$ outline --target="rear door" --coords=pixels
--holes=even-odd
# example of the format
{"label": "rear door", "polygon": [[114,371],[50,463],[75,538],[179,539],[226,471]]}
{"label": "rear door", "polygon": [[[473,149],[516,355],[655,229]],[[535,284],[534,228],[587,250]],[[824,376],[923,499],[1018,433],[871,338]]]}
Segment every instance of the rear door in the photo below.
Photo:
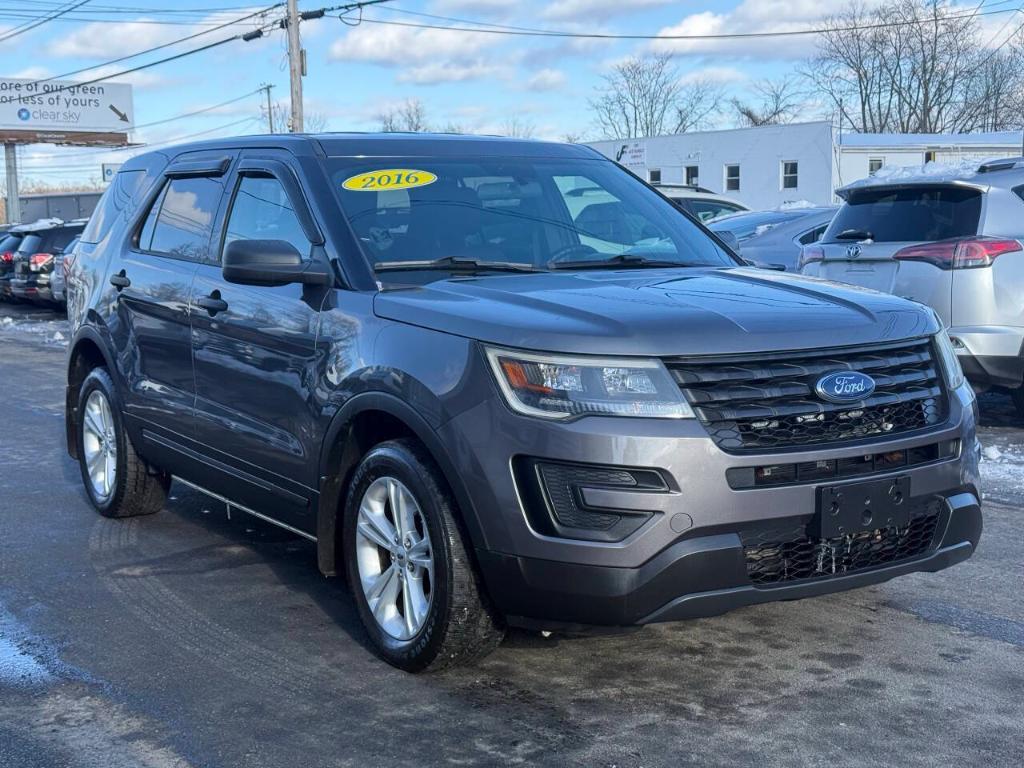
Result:
{"label": "rear door", "polygon": [[872,186],[853,191],[838,212],[820,242],[824,258],[818,272],[818,276],[890,293],[926,304],[936,310],[948,325],[951,321],[952,271],[923,261],[908,261],[894,258],[901,250],[921,244],[972,236],[978,234],[984,191],[974,187],[957,184],[907,184],[892,186]]}
{"label": "rear door", "polygon": [[310,213],[297,174],[290,168],[287,154],[261,150],[255,156],[244,152],[226,190],[228,203],[210,260],[200,266],[192,291],[191,312],[196,389],[196,436],[209,460],[209,473],[200,481],[206,487],[303,532],[315,532],[314,501],[318,484],[318,456],[323,426],[315,389],[319,311],[326,294],[325,288],[304,285],[254,286],[229,283],[222,276],[221,256],[227,244],[238,239],[289,241],[305,258],[314,258],[315,243],[324,243]]}
{"label": "rear door", "polygon": [[193,434],[195,389],[192,364],[189,301],[191,285],[200,261],[208,257],[214,220],[223,195],[223,175],[231,158],[221,156],[206,160],[199,159],[168,165],[159,189],[126,246],[122,258],[113,260],[108,278],[116,293],[116,319],[108,322],[126,381],[124,411],[138,428],[151,455],[162,449],[180,449]]}

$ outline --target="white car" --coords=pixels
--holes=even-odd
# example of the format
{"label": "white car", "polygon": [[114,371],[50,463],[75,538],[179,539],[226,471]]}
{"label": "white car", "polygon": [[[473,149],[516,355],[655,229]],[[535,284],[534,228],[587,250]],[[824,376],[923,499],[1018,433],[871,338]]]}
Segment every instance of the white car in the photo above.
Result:
{"label": "white car", "polygon": [[720,195],[702,187],[689,185],[653,184],[656,189],[703,223],[711,221],[721,216],[750,210],[747,206],[736,200]]}

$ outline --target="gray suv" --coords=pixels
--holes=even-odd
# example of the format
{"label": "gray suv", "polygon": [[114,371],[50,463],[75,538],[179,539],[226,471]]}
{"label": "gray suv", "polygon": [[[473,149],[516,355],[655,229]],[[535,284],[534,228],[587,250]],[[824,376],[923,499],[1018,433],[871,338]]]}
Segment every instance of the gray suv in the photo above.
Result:
{"label": "gray suv", "polygon": [[979,391],[995,386],[1009,389],[1020,414],[1024,416],[1024,201],[1024,158],[990,161],[969,172],[932,173],[893,180],[865,180],[837,191],[845,201],[819,243],[804,247],[801,257],[801,273],[878,289],[932,306],[946,327],[967,376]]}
{"label": "gray suv", "polygon": [[933,311],[892,296],[745,267],[714,235],[638,179],[587,147],[515,140],[423,135],[291,135],[220,140],[151,152],[126,161],[67,260],[68,311],[73,330],[67,369],[66,435],[91,503],[106,517],[143,515],[163,508],[172,478],[314,542],[323,574],[344,573],[373,646],[393,665],[412,671],[470,661],[495,648],[507,626],[576,631],[710,616],[742,606],[861,587],[914,571],[936,571],[970,557],[982,533],[974,396]]}

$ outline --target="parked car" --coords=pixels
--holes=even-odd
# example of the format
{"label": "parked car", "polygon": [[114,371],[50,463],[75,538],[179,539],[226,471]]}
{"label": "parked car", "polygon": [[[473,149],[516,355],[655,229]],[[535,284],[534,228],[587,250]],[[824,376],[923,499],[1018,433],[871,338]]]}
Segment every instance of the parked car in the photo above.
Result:
{"label": "parked car", "polygon": [[802,246],[818,241],[837,210],[836,206],[783,209],[730,214],[716,219],[708,224],[709,229],[721,235],[730,231],[735,238],[742,256],[755,263],[781,265],[788,271],[796,271]]}
{"label": "parked car", "polygon": [[1009,389],[1019,412],[1024,415],[1024,209],[1024,161],[1019,158],[986,162],[970,175],[955,170],[847,186],[837,192],[845,201],[819,243],[803,248],[801,272],[900,295],[931,306],[947,326],[963,368],[977,390],[997,386]]}
{"label": "parked car", "polygon": [[65,259],[70,260],[74,258],[74,250],[79,240],[79,236],[76,236],[67,246],[55,253],[54,263],[54,267],[50,277],[50,289],[53,301],[63,306],[66,305],[65,287],[66,283]]}
{"label": "parked car", "polygon": [[656,189],[686,211],[699,220],[706,223],[725,215],[750,210],[747,206],[740,202],[699,186],[689,185],[655,184]]}
{"label": "parked car", "polygon": [[10,281],[14,271],[14,257],[23,236],[19,231],[6,231],[0,238],[0,300],[9,300],[13,299],[10,288]]}
{"label": "parked car", "polygon": [[237,137],[159,150],[126,160],[82,235],[67,279],[70,324],[66,414],[68,445],[93,506],[109,518],[143,515],[163,508],[172,477],[315,543],[319,568],[328,576],[343,570],[373,647],[391,664],[412,671],[470,661],[492,650],[509,624],[544,631],[636,625],[714,615],[740,606],[819,595],[952,565],[972,555],[981,531],[974,394],[933,311],[897,297],[746,267],[713,235],[626,171],[587,147],[510,139],[399,134]]}
{"label": "parked car", "polygon": [[51,289],[51,282],[59,254],[84,228],[85,220],[66,222],[53,218],[28,225],[23,231],[23,237],[13,258],[14,271],[10,279],[10,289],[13,296],[19,299],[41,302],[54,302],[55,298]]}

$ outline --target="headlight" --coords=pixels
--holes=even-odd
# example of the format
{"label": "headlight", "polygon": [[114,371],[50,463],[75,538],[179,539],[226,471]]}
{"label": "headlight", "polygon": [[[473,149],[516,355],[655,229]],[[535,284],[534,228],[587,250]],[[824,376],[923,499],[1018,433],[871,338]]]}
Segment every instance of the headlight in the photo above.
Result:
{"label": "headlight", "polygon": [[958,389],[964,382],[964,374],[947,331],[943,330],[934,336],[939,356],[940,364],[944,374],[947,385],[950,389]]}
{"label": "headlight", "polygon": [[601,415],[664,418],[693,418],[693,413],[678,387],[660,361],[653,359],[609,359],[526,353],[487,347],[486,354],[499,385],[510,407],[519,413],[550,419],[566,419],[574,416]]}

